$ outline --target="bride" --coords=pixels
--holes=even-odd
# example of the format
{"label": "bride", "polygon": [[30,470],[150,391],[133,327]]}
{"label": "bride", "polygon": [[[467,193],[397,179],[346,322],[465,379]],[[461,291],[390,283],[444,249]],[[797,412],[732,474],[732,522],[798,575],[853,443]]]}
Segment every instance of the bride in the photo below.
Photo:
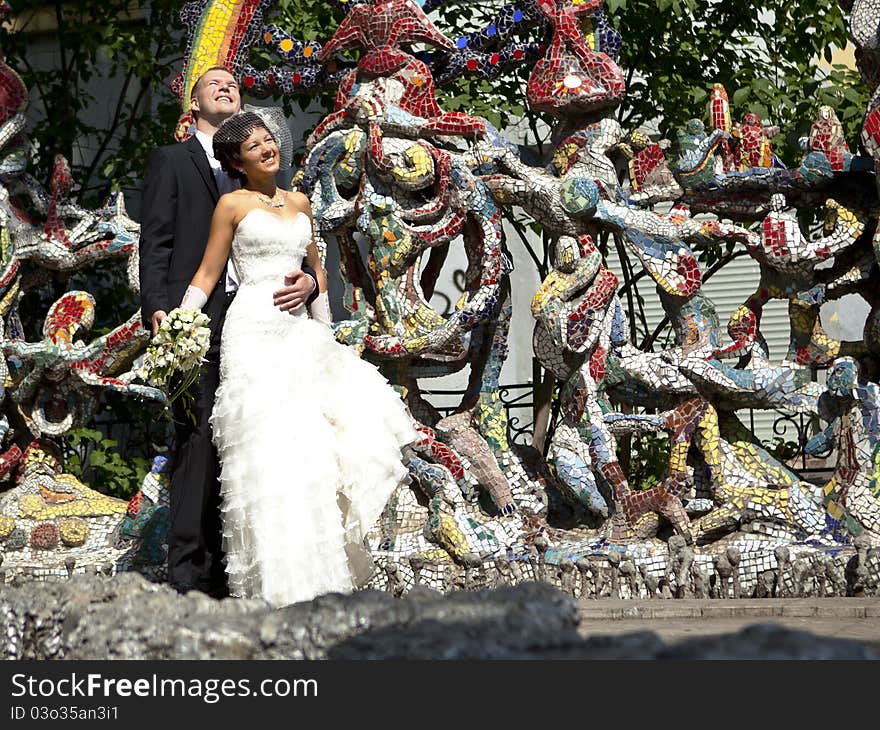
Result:
{"label": "bride", "polygon": [[[214,154],[228,174],[243,181],[242,189],[222,196],[217,204],[204,257],[180,305],[201,308],[224,270],[231,254],[241,285],[228,310],[222,332],[220,382],[211,422],[222,465],[221,480],[223,536],[231,594],[243,597],[260,597],[279,607],[332,591],[350,591],[371,574],[372,563],[362,541],[405,473],[400,450],[417,436],[401,401],[378,371],[332,337],[325,276],[312,236],[312,218],[308,197],[276,188],[275,175],[279,169],[279,147],[262,118],[247,111],[225,121],[214,135]],[[293,315],[274,307],[273,294],[283,283],[282,273],[299,268],[304,257],[317,273],[320,294],[311,307],[311,320],[303,308]]]}

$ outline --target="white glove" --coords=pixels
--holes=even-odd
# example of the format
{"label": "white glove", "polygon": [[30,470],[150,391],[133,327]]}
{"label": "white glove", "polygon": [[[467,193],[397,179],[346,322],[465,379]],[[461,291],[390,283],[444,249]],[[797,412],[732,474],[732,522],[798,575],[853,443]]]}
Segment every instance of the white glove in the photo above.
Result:
{"label": "white glove", "polygon": [[312,319],[325,325],[330,326],[333,320],[329,304],[329,299],[327,291],[319,294],[315,300],[309,305],[309,309]]}
{"label": "white glove", "polygon": [[189,285],[179,306],[184,309],[190,309],[201,310],[208,300],[207,294],[199,288],[193,285]]}

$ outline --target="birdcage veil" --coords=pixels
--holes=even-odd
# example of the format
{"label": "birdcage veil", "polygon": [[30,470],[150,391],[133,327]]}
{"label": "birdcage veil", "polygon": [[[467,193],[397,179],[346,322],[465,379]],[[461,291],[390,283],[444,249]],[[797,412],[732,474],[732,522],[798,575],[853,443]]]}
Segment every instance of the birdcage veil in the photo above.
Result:
{"label": "birdcage veil", "polygon": [[233,115],[222,122],[219,126],[215,135],[215,142],[240,137],[242,127],[251,125],[253,121],[249,114],[255,114],[262,122],[273,136],[279,149],[279,167],[282,171],[291,168],[293,153],[293,144],[292,135],[288,126],[286,117],[281,107],[262,107],[246,104],[240,113]]}
{"label": "birdcage veil", "polygon": [[279,148],[280,167],[282,171],[291,168],[293,156],[293,141],[292,136],[285,113],[281,107],[262,107],[245,104],[242,110],[255,113],[265,122],[267,127],[274,137]]}

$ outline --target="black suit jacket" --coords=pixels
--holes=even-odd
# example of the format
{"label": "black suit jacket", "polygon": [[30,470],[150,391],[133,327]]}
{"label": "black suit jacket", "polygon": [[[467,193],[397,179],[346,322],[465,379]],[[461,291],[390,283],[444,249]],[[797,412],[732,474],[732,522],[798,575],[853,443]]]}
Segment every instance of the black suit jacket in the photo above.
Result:
{"label": "black suit jacket", "polygon": [[[149,158],[144,186],[139,258],[142,321],[149,331],[153,312],[161,310],[167,312],[178,306],[204,255],[214,209],[219,197],[216,182],[205,152],[197,138],[193,136],[183,143],[155,148]],[[221,277],[203,310],[211,319],[212,349],[219,344],[226,304],[225,275]],[[302,269],[314,277],[314,272],[304,264]],[[318,294],[316,287],[309,302]],[[279,287],[281,277],[288,272],[279,272]]]}

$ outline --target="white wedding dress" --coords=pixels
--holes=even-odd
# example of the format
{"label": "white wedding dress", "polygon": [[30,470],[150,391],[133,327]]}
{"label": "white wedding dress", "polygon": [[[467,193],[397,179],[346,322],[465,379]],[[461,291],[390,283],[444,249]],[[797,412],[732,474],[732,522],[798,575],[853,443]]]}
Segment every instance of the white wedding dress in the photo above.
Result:
{"label": "white wedding dress", "polygon": [[311,320],[305,311],[293,316],[274,307],[272,294],[283,285],[283,275],[299,268],[311,238],[310,218],[303,213],[287,220],[267,210],[254,209],[239,222],[232,244],[232,256],[241,285],[227,312],[221,346],[221,377],[211,421],[222,465],[221,483],[223,531],[230,591],[234,596],[263,598],[278,607],[333,591],[350,591],[369,574],[372,564],[362,546],[364,533],[374,525],[390,495],[407,473],[401,461],[401,448],[416,438],[412,422],[397,394],[373,366],[357,357],[353,350],[336,342],[327,326]]}

